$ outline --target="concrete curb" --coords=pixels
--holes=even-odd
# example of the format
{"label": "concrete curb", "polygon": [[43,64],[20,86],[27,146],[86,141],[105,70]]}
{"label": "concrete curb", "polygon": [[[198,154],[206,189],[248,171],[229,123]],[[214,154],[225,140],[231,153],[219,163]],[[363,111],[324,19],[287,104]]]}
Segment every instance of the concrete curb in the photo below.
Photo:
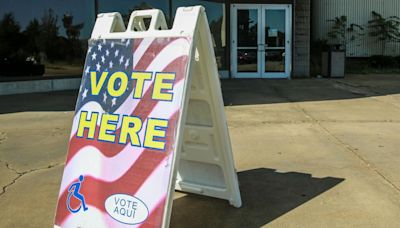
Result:
{"label": "concrete curb", "polygon": [[65,78],[61,79],[50,79],[38,80],[22,81],[4,82],[0,82],[0,95],[21,94],[27,93],[44,92],[56,91],[69,90],[79,89],[79,87],[81,82],[81,78]]}

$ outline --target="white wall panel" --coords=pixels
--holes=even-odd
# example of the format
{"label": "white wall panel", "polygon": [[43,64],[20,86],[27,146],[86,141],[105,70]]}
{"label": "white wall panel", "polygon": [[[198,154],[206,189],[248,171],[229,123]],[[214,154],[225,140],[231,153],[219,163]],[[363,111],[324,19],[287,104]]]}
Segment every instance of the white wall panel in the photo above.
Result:
{"label": "white wall panel", "polygon": [[[371,38],[368,34],[368,21],[372,19],[371,11],[375,11],[381,14],[385,17],[392,16],[400,16],[400,0],[313,0],[312,29],[312,37],[314,40],[319,39],[330,39],[327,35],[334,23],[327,21],[346,14],[349,23],[355,23],[365,27],[365,36],[358,41],[352,42],[347,46],[347,57],[367,57],[373,55],[381,54],[382,46],[382,42],[378,42],[375,38]],[[400,55],[400,42],[387,45],[385,52],[386,55]]]}

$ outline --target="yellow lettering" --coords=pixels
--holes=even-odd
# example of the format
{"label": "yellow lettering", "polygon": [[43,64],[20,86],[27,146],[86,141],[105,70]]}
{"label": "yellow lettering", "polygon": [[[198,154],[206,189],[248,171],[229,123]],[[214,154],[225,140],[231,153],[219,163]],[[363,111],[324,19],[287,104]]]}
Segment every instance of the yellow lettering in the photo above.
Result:
{"label": "yellow lettering", "polygon": [[143,89],[145,81],[150,80],[151,80],[152,76],[152,73],[150,72],[133,72],[131,76],[131,78],[136,80],[135,90],[134,91],[133,98],[139,99],[142,98],[143,94]]}
{"label": "yellow lettering", "polygon": [[[128,76],[123,72],[116,72],[112,74],[108,82],[108,92],[111,96],[116,97],[123,95],[126,90],[128,83]],[[118,79],[122,80],[121,81],[121,83],[118,89],[116,91],[115,86],[115,81]]]}
{"label": "yellow lettering", "polygon": [[92,94],[94,95],[98,95],[101,89],[104,84],[106,78],[108,74],[108,72],[102,72],[101,76],[100,77],[99,81],[97,81],[97,72],[90,72],[91,80],[91,84]]}
{"label": "yellow lettering", "polygon": [[89,112],[83,111],[80,114],[79,124],[78,126],[77,137],[83,137],[85,128],[86,129],[88,129],[88,137],[86,138],[92,139],[94,138],[96,127],[96,125],[98,117],[98,113],[92,112],[89,120],[87,117]]}
{"label": "yellow lettering", "polygon": [[142,123],[140,118],[136,117],[128,116],[124,116],[122,120],[120,136],[119,139],[119,143],[124,144],[126,144],[128,137],[129,136],[131,143],[131,145],[136,146],[140,146],[140,141],[139,136],[138,134],[142,127]]}
{"label": "yellow lettering", "polygon": [[[114,142],[115,141],[115,131],[117,127],[117,123],[119,118],[119,115],[109,114],[103,114],[102,117],[101,122],[98,139],[99,140],[110,142]],[[108,132],[113,131],[114,133],[111,134]]]}
{"label": "yellow lettering", "polygon": [[168,125],[168,120],[154,119],[148,119],[147,128],[145,134],[144,147],[162,150],[166,149],[165,148],[165,141],[159,141],[155,139],[155,137],[160,138],[165,138],[166,134],[166,129]]}
{"label": "yellow lettering", "polygon": [[165,90],[171,90],[173,87],[173,83],[171,82],[164,82],[164,80],[174,80],[175,78],[175,74],[171,73],[156,73],[154,85],[154,89],[153,91],[152,98],[156,100],[169,101],[171,101],[173,97],[173,94],[168,92],[163,91]]}

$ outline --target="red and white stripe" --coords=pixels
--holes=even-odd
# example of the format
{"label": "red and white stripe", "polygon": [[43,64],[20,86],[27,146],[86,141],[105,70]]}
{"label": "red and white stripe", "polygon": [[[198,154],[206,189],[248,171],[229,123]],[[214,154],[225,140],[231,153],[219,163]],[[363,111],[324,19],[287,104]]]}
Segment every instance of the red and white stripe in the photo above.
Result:
{"label": "red and white stripe", "polygon": [[[104,202],[111,194],[123,193],[132,195],[142,200],[147,205],[150,215],[143,225],[149,224],[157,226],[161,225],[169,178],[172,170],[173,144],[175,140],[176,129],[182,101],[185,76],[191,42],[188,38],[157,39],[151,38],[134,40],[133,60],[134,70],[157,72],[177,72],[173,90],[174,96],[173,102],[161,102],[150,99],[153,86],[153,81],[145,84],[144,95],[140,101],[132,98],[132,93],[128,98],[114,113],[140,116],[144,122],[150,117],[169,119],[169,126],[166,139],[167,144],[165,152],[158,152],[143,148],[135,147],[128,145],[113,144],[75,137],[81,110],[104,113],[100,105],[95,102],[89,102],[76,112],[72,128],[68,155],[60,190],[55,224],[64,227],[88,226],[92,221],[96,227],[125,226],[110,217],[105,210]],[[67,188],[78,179],[79,175],[84,175],[85,179],[81,187],[80,191],[85,197],[89,210],[83,213],[71,214],[66,207]],[[142,143],[144,136],[141,131],[140,136]],[[118,123],[118,135],[120,123]]]}

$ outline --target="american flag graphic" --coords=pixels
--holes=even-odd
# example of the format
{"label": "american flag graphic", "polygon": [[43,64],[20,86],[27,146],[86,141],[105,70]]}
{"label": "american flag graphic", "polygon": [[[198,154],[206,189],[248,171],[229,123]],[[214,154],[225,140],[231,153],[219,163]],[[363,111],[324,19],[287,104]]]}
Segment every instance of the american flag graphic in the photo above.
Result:
{"label": "american flag graphic", "polygon": [[[58,199],[55,221],[55,226],[66,227],[161,227],[163,215],[166,204],[169,180],[173,171],[172,166],[175,148],[174,143],[176,138],[184,90],[185,77],[191,45],[191,38],[185,37],[176,37],[172,38],[113,39],[102,39],[90,40],[70,138],[68,153]],[[140,117],[144,126],[149,118],[169,119],[165,140],[166,144],[165,151],[154,150],[135,146],[98,141],[98,130],[100,126],[100,118],[97,122],[95,140],[76,137],[80,114],[83,110],[89,113],[98,112],[99,116],[103,113],[136,116]],[[132,99],[136,81],[130,79],[125,93],[119,97],[113,97],[107,93],[107,85],[109,76],[114,72],[124,71],[128,76],[134,71],[161,72],[171,72],[176,73],[173,88],[173,100],[169,102],[153,100],[152,95],[154,83],[154,78],[144,84],[142,99]],[[148,210],[148,215],[144,221],[138,224],[125,224],[109,215],[105,206],[105,201],[111,196],[117,194],[123,194],[135,197],[144,203]],[[72,196],[68,202],[69,189],[73,183],[79,182],[79,176],[85,177],[80,185],[79,192],[83,197],[88,209],[72,213],[68,208],[68,203],[73,208],[78,208],[83,202]],[[98,95],[92,95],[91,88],[90,72],[97,72],[98,77],[103,72],[110,72]],[[117,124],[116,136],[120,133],[121,120]],[[139,138],[143,143],[144,131],[140,131]],[[118,80],[116,87],[121,86]]]}

